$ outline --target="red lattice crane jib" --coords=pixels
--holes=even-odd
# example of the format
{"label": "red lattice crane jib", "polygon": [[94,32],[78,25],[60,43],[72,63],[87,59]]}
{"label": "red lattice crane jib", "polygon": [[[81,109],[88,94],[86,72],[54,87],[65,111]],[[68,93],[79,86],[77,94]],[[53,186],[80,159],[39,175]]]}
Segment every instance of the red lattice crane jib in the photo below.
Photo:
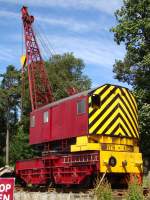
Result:
{"label": "red lattice crane jib", "polygon": [[22,13],[22,18],[24,30],[25,43],[26,49],[26,62],[28,70],[28,75],[30,92],[30,96],[31,100],[32,110],[34,110],[52,102],[53,100],[52,90],[50,84],[48,80],[48,76],[45,68],[45,64],[40,53],[40,52],[36,39],[33,29],[32,24],[34,21],[34,17],[29,15],[28,12],[27,7],[22,7],[21,11]]}

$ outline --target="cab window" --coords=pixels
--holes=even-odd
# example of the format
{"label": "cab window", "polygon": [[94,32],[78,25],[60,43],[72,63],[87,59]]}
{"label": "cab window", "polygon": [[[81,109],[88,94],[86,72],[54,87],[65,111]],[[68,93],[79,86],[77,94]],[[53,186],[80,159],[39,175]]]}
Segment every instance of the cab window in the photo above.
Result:
{"label": "cab window", "polygon": [[31,116],[30,121],[30,125],[31,129],[33,127],[35,127],[35,116],[33,116],[35,115]]}
{"label": "cab window", "polygon": [[92,98],[92,107],[96,109],[99,109],[101,105],[100,96],[96,94],[93,94],[91,100]]}
{"label": "cab window", "polygon": [[48,111],[45,111],[43,114],[43,121],[44,123],[48,123],[49,119],[49,115]]}
{"label": "cab window", "polygon": [[82,114],[86,112],[86,103],[85,99],[83,99],[77,102],[77,114]]}

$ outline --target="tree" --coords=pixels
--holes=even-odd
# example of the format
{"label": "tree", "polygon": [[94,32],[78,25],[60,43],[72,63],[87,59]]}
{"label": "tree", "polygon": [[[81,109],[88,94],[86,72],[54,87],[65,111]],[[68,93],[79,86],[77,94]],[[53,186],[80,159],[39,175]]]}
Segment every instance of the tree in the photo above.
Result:
{"label": "tree", "polygon": [[91,85],[91,80],[85,75],[83,75],[83,71],[85,67],[84,63],[82,59],[76,58],[74,57],[73,53],[66,53],[62,55],[53,55],[46,63],[49,79],[53,89],[53,94],[56,100],[68,96],[67,91],[70,87],[72,87],[76,88],[79,92],[82,91],[89,89]]}
{"label": "tree", "polygon": [[114,38],[118,45],[122,42],[125,43],[126,48],[127,52],[125,57],[123,61],[117,59],[114,67],[114,71],[116,75],[116,78],[122,81],[127,82],[135,87],[139,87],[145,90],[150,94],[150,81],[149,83],[150,75],[150,17],[150,0],[124,0],[124,4],[121,9],[116,11],[115,15],[118,22],[118,25],[111,30],[114,32]]}
{"label": "tree", "polygon": [[1,115],[0,124],[1,128],[0,133],[1,141],[1,149],[2,155],[1,153],[2,156],[5,151],[6,153],[6,160],[5,158],[6,164],[9,164],[9,138],[13,137],[17,129],[16,124],[18,120],[18,112],[20,100],[20,91],[18,86],[20,85],[20,72],[17,70],[16,70],[14,66],[10,65],[9,65],[6,70],[6,73],[2,74],[1,73],[2,82],[1,80],[0,91],[0,109]]}
{"label": "tree", "polygon": [[[131,84],[134,90],[137,97],[139,109],[140,126],[142,146],[142,150],[146,156],[150,155],[150,130],[149,126],[150,122],[150,0],[124,0],[123,5],[120,9],[115,12],[115,14],[118,24],[110,30],[114,33],[114,38],[118,45],[119,44],[124,43],[126,48],[126,54],[124,60],[116,60],[113,69],[116,78],[121,81]],[[145,145],[147,148],[149,149],[145,149]]]}
{"label": "tree", "polygon": [[[1,111],[0,125],[1,129],[0,130],[0,166],[2,166],[6,163],[6,164],[10,164],[9,163],[13,165],[17,159],[24,159],[32,157],[36,152],[31,149],[28,139],[29,133],[27,130],[25,133],[22,127],[22,123],[20,122],[21,100],[21,71],[14,68],[16,67],[9,65],[7,68],[5,73],[1,74],[2,82],[1,80],[0,91],[0,113]],[[24,120],[28,120],[29,112],[28,115],[24,116]],[[9,152],[10,154],[10,159],[9,156]],[[5,159],[6,162],[4,162]],[[28,97],[29,99],[29,94]],[[5,155],[6,152],[6,157]]]}
{"label": "tree", "polygon": [[32,158],[36,153],[36,151],[32,149],[32,148],[29,144],[28,133],[24,132],[24,131],[22,127],[21,125],[20,127],[18,127],[16,134],[14,136],[11,141],[10,146],[10,162],[13,166],[16,161],[16,160],[20,160]]}
{"label": "tree", "polygon": [[140,130],[141,132],[141,147],[144,157],[148,158],[150,155],[150,104],[145,102],[145,93],[143,89],[137,89],[139,90],[135,90],[135,95],[137,98],[139,113]]}

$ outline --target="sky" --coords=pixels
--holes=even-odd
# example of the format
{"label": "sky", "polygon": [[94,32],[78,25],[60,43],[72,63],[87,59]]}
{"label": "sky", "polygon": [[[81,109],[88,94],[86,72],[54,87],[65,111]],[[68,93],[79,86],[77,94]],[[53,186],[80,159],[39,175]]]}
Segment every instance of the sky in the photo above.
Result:
{"label": "sky", "polygon": [[92,87],[96,87],[103,84],[108,83],[117,84],[129,87],[128,85],[117,81],[114,77],[112,70],[116,59],[123,59],[125,52],[125,48],[123,44],[119,46],[114,41],[113,33],[109,29],[117,24],[114,14],[115,10],[120,8],[122,4],[122,0],[108,0],[110,1],[102,0],[35,0],[0,0],[0,73],[3,73],[8,65],[12,64],[18,68],[21,68],[20,58],[24,51],[23,32],[20,9],[24,5],[28,7],[29,13],[35,17],[34,28],[39,44],[43,59],[48,59],[50,53],[55,54],[62,54],[66,52],[73,52],[76,57],[83,59],[85,65],[84,74],[88,75],[92,82]]}

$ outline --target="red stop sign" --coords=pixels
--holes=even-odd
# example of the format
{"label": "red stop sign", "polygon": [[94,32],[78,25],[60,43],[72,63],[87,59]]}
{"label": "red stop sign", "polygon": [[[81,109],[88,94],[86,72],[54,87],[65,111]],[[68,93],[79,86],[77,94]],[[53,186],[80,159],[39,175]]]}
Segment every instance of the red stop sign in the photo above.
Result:
{"label": "red stop sign", "polygon": [[15,178],[0,178],[0,200],[14,200],[14,192]]}

